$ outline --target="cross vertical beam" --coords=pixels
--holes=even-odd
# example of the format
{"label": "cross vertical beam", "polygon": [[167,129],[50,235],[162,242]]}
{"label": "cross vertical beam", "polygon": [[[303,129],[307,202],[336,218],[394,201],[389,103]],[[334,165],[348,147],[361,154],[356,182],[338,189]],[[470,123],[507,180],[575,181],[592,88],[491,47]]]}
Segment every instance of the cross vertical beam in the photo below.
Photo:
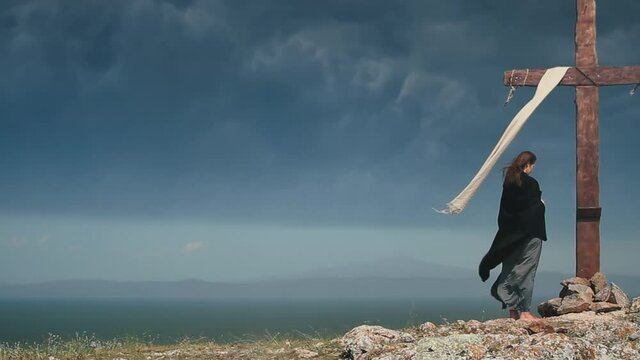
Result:
{"label": "cross vertical beam", "polygon": [[[576,229],[576,276],[588,278],[600,270],[600,232],[599,228],[601,210],[599,200],[599,104],[599,92],[594,80],[592,85],[576,86],[576,200],[577,204]],[[595,0],[576,0],[577,17],[575,38],[576,60],[576,69],[586,72],[599,66],[596,50],[596,7]]]}

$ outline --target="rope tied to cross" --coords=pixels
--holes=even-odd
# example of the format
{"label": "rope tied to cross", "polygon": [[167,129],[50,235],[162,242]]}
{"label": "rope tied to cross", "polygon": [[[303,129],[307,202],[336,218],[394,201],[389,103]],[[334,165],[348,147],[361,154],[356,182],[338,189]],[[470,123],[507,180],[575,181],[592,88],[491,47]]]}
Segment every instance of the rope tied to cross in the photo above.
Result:
{"label": "rope tied to cross", "polygon": [[[504,106],[505,106],[510,102],[514,95],[516,90],[516,86],[513,83],[513,77],[515,72],[515,68],[511,73],[509,81],[509,85],[510,87],[509,92],[505,101]],[[529,73],[529,69],[526,69],[525,77],[524,78],[521,86],[525,86]]]}

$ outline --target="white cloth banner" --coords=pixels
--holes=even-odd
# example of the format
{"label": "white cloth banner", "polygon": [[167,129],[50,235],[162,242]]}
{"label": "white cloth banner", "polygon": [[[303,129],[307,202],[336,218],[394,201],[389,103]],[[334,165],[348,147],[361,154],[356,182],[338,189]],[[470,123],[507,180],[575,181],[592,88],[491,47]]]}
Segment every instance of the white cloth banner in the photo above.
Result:
{"label": "white cloth banner", "polygon": [[463,190],[460,194],[447,204],[447,209],[435,211],[445,214],[457,214],[462,212],[479,187],[485,179],[498,160],[510,144],[527,120],[540,104],[559,83],[564,76],[569,67],[555,67],[547,70],[541,79],[539,84],[532,99],[517,113],[508,126],[500,139],[478,172],[467,186]]}

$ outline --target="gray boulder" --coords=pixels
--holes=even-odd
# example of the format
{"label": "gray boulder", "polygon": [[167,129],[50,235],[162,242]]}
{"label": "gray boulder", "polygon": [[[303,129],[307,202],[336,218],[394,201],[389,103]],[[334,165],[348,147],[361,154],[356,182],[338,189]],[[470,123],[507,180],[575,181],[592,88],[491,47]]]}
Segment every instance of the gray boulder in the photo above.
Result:
{"label": "gray boulder", "polygon": [[612,286],[608,284],[594,295],[594,301],[597,302],[609,302],[609,300],[612,296]]}
{"label": "gray boulder", "polygon": [[437,329],[437,325],[431,322],[428,322],[424,323],[419,326],[419,330],[424,333],[429,334],[435,332]]}
{"label": "gray boulder", "polygon": [[579,313],[577,312],[589,311],[593,302],[590,294],[586,292],[576,293],[567,296],[563,298],[561,304],[558,309],[558,314]]}
{"label": "gray boulder", "polygon": [[411,335],[407,333],[399,331],[387,329],[380,326],[361,325],[351,330],[340,339],[341,344],[345,347],[343,354],[346,354],[356,360],[368,358],[368,353],[382,350],[387,344],[410,343],[415,342],[415,338]]}
{"label": "gray boulder", "polygon": [[640,313],[640,297],[635,297],[637,298],[634,298],[629,309],[629,312],[632,313]]}
{"label": "gray boulder", "polygon": [[603,273],[599,272],[596,272],[589,281],[594,292],[594,293],[598,293],[601,290],[608,285],[608,281],[606,277]]}
{"label": "gray boulder", "polygon": [[563,288],[559,295],[560,298],[564,298],[571,295],[581,293],[579,294],[584,294],[584,298],[585,297],[593,298],[594,293],[591,287],[587,285],[577,284],[569,284]]}
{"label": "gray boulder", "polygon": [[538,305],[538,313],[543,317],[548,317],[555,316],[559,315],[558,310],[562,302],[562,298],[558,297],[559,298],[554,298],[544,302]]}
{"label": "gray boulder", "polygon": [[620,305],[607,302],[596,302],[591,304],[591,310],[597,313],[597,314],[614,311],[619,310],[622,308]]}
{"label": "gray boulder", "polygon": [[614,283],[611,283],[611,288],[612,296],[609,300],[611,303],[620,305],[623,308],[629,307],[631,304],[630,300],[628,296],[619,286]]}
{"label": "gray boulder", "polygon": [[564,287],[568,287],[570,285],[578,285],[591,286],[591,284],[589,280],[584,278],[578,277],[572,277],[561,281],[561,285]]}

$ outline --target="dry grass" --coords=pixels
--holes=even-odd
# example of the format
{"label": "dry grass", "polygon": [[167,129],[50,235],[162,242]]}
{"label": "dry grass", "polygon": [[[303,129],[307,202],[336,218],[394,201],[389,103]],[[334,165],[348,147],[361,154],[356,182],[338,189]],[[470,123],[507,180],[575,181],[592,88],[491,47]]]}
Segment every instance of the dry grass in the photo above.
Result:
{"label": "dry grass", "polygon": [[318,354],[312,359],[337,359],[342,349],[336,340],[328,339],[301,333],[297,334],[296,339],[289,339],[279,334],[266,333],[263,338],[241,339],[232,343],[217,343],[203,338],[193,339],[185,338],[174,344],[155,344],[153,339],[135,339],[129,338],[104,341],[85,334],[79,334],[71,340],[64,340],[55,335],[50,335],[45,342],[38,344],[15,343],[11,344],[0,344],[0,359],[42,359],[46,360],[63,359],[145,359],[159,360],[164,359],[298,359],[300,349],[311,351]]}

